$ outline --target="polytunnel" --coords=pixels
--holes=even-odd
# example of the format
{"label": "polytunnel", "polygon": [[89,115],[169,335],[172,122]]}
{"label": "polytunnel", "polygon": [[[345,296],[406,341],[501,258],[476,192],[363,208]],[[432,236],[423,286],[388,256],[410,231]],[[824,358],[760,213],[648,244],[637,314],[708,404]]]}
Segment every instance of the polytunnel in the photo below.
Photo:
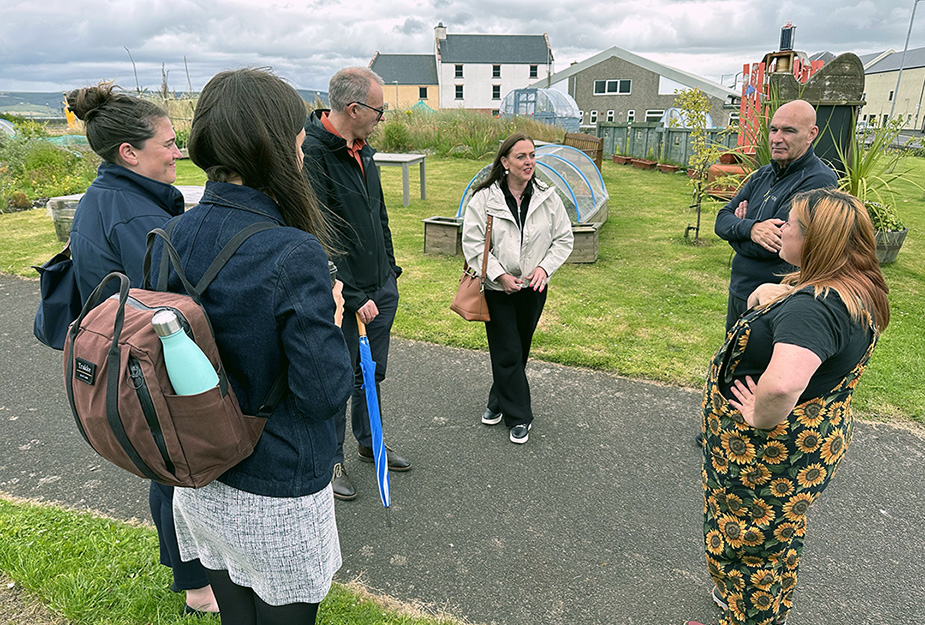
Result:
{"label": "polytunnel", "polygon": [[568,132],[579,132],[580,116],[580,110],[574,99],[566,93],[555,89],[529,88],[522,88],[510,91],[503,100],[499,109],[499,115],[506,117],[518,116],[527,116],[546,124],[560,126]]}
{"label": "polytunnel", "polygon": [[[586,224],[601,224],[606,221],[608,213],[608,194],[601,175],[592,159],[581,150],[568,146],[556,144],[542,144],[536,146],[536,163],[535,176],[546,184],[554,186],[565,207],[572,222]],[[471,179],[464,192],[457,213],[457,218],[461,218],[474,188],[489,175],[492,164],[487,164]]]}

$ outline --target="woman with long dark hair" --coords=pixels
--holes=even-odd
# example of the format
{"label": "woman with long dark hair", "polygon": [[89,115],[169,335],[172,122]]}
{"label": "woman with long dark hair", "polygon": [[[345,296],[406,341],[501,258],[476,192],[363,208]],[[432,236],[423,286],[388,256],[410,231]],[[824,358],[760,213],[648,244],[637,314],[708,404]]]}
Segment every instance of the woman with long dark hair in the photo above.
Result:
{"label": "woman with long dark hair", "polygon": [[[183,194],[171,184],[177,179],[175,162],[180,156],[171,122],[164,111],[150,101],[116,92],[112,84],[103,82],[96,86],[73,90],[67,96],[68,108],[83,122],[90,147],[103,159],[96,178],[78,204],[71,231],[70,247],[81,299],[85,302],[93,290],[109,272],[118,271],[128,276],[132,287],[141,287],[143,282],[142,270],[146,235],[149,230],[163,226],[170,218],[184,212]],[[182,562],[175,537],[172,507],[173,487],[151,482],[149,492],[149,504],[159,538],[161,563],[172,568],[173,577],[172,590],[186,593],[185,613],[215,612],[217,607],[204,570],[197,561]]]}
{"label": "woman with long dark hair", "polygon": [[821,189],[794,195],[788,221],[782,226],[780,258],[800,269],[784,277],[782,284],[762,284],[748,299],[749,310],[738,320],[712,362],[703,398],[703,476],[705,549],[708,567],[715,584],[712,598],[724,610],[721,625],[783,624],[789,614],[806,530],[806,513],[833,477],[852,439],[851,398],[880,334],[889,324],[888,290],[876,258],[874,231],[865,207],[856,198],[837,190]]}
{"label": "woman with long dark hair", "polygon": [[[328,229],[301,168],[306,108],[296,90],[272,74],[255,68],[217,73],[202,90],[192,123],[189,148],[191,160],[208,174],[202,202],[177,219],[170,237],[181,257],[187,277],[196,284],[224,244],[251,224],[267,222],[280,226],[254,234],[242,244],[203,294],[202,303],[211,321],[222,362],[243,412],[254,415],[278,377],[287,374],[288,391],[268,420],[252,455],[201,489],[176,489],[174,505],[179,546],[184,558],[199,558],[206,567],[225,625],[263,625],[312,623],[341,560],[331,485],[336,443],[333,417],[353,389],[353,369],[339,325],[343,302],[338,281],[333,297],[326,253]],[[185,292],[173,271],[167,285],[171,291]],[[157,267],[159,245],[152,260]]]}
{"label": "woman with long dark hair", "polygon": [[535,179],[536,158],[534,142],[524,133],[515,133],[502,142],[487,178],[476,187],[465,211],[462,237],[463,253],[470,267],[481,268],[486,237],[488,216],[493,217],[485,284],[485,297],[491,319],[485,324],[491,360],[493,382],[481,420],[483,424],[494,425],[504,420],[512,443],[525,444],[534,418],[525,370],[533,335],[546,302],[548,279],[567,259],[572,250],[573,238],[569,218],[555,188]]}

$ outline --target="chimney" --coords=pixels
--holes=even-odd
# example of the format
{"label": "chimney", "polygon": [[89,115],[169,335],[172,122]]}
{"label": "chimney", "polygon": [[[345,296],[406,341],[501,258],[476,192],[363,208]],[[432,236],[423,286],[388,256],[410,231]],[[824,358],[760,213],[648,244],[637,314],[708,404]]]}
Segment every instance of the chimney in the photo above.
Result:
{"label": "chimney", "polygon": [[441,21],[434,29],[435,37],[438,40],[446,40],[446,28]]}

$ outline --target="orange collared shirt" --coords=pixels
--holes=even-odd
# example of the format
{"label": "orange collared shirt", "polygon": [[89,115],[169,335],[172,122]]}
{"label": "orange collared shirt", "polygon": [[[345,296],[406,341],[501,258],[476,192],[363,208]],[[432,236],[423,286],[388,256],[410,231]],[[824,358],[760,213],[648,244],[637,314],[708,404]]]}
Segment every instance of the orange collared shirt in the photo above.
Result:
{"label": "orange collared shirt", "polygon": [[[360,154],[361,149],[367,144],[365,140],[361,139],[355,139],[352,145],[347,145],[348,154],[354,158],[360,167],[365,176],[365,172]],[[321,114],[321,121],[326,130],[339,137],[344,138],[336,129],[329,119],[327,111]]]}

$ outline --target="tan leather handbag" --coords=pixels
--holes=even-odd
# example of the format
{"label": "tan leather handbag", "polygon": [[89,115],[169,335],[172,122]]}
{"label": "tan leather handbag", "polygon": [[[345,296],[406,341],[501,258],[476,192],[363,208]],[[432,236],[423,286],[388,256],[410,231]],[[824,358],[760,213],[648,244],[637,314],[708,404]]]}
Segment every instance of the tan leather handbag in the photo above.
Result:
{"label": "tan leather handbag", "polygon": [[479,321],[484,322],[491,321],[484,293],[488,254],[490,246],[493,221],[493,217],[488,215],[482,259],[481,275],[476,274],[464,261],[464,267],[457,291],[449,308],[468,321]]}

